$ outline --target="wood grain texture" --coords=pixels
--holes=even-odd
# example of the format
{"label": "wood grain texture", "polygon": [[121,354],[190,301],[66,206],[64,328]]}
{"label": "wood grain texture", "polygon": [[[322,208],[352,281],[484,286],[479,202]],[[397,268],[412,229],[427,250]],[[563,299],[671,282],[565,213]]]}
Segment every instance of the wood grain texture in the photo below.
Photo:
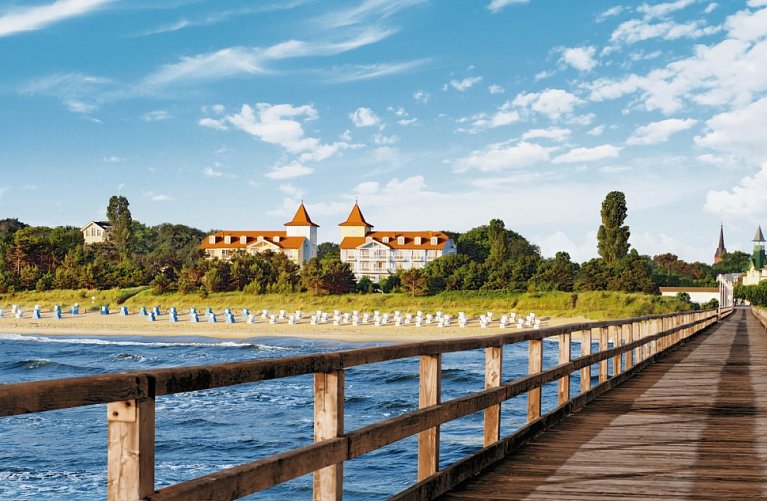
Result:
{"label": "wood grain texture", "polygon": [[[419,403],[419,409],[427,408],[439,404],[441,400],[441,355],[420,356]],[[418,433],[418,479],[422,480],[436,473],[439,468],[439,426]]]}
{"label": "wood grain texture", "polygon": [[[345,376],[344,371],[334,371],[327,373],[316,373],[314,379],[314,437],[316,443],[342,436],[344,432],[344,386]],[[343,461],[333,465],[315,471],[313,479],[313,501],[338,501],[342,500],[343,484]]]}
{"label": "wood grain texture", "polygon": [[[503,350],[501,346],[486,348],[485,353],[485,389],[494,388],[500,386],[502,382],[502,366]],[[484,410],[484,427],[483,444],[485,447],[500,440],[501,418],[501,404],[496,404]]]}
{"label": "wood grain texture", "polygon": [[588,406],[522,447],[492,468],[441,497],[445,501],[542,499],[555,500],[662,499],[695,500],[738,499],[763,499],[767,497],[767,434],[763,431],[767,418],[767,336],[765,330],[747,310],[739,309],[734,315],[643,370],[640,376],[599,397]]}

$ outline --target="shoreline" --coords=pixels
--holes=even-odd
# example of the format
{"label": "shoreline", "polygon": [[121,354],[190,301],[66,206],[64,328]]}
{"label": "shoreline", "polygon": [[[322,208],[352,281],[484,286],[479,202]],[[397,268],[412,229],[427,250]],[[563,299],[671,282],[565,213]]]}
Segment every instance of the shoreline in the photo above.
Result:
{"label": "shoreline", "polygon": [[[75,316],[65,313],[60,320],[52,318],[50,312],[45,312],[41,319],[8,317],[0,318],[0,333],[53,336],[72,335],[94,337],[134,336],[141,337],[158,337],[197,336],[225,340],[284,337],[298,338],[310,340],[328,340],[355,343],[367,343],[386,342],[400,343],[489,336],[512,332],[522,332],[533,328],[518,329],[514,324],[501,330],[497,320],[486,328],[480,328],[476,319],[463,328],[453,325],[441,328],[434,325],[425,325],[418,327],[411,325],[393,326],[358,325],[344,324],[336,326],[331,323],[311,325],[306,317],[291,326],[284,320],[274,325],[259,318],[256,324],[248,324],[244,318],[237,318],[237,323],[231,324],[223,322],[209,323],[203,319],[198,323],[189,322],[187,315],[179,315],[178,322],[170,322],[167,315],[162,315],[152,323],[136,313],[126,316],[112,312],[108,315],[89,313]],[[544,318],[541,328],[592,321],[582,317]],[[575,332],[572,339],[578,339]]]}

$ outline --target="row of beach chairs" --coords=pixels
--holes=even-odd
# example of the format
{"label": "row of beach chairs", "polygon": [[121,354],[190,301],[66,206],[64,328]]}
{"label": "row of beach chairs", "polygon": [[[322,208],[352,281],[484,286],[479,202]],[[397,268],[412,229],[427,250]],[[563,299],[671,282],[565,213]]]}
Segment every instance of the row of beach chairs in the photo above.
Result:
{"label": "row of beach chairs", "polygon": [[[327,311],[320,310],[307,314],[300,310],[290,311],[283,309],[272,311],[265,309],[256,314],[244,307],[237,316],[230,308],[225,308],[221,315],[223,322],[235,324],[238,317],[248,324],[263,322],[271,324],[286,323],[294,326],[307,317],[309,325],[331,324],[335,326],[349,325],[354,326],[366,325],[403,327],[408,326],[420,327],[425,326],[435,326],[440,328],[456,326],[463,329],[475,319],[460,311],[456,316],[438,311],[432,314],[418,311],[414,314],[397,310],[392,313],[379,311],[363,312],[356,310],[349,312],[343,312],[339,310]],[[541,319],[533,312],[524,317],[512,312],[496,317],[494,313],[487,311],[476,319],[480,328],[488,328],[494,326],[504,329],[515,327],[537,329],[541,327]],[[145,317],[150,322],[156,321],[164,314],[168,316],[168,320],[175,323],[179,321],[179,313],[176,307],[171,307],[163,313],[158,305],[148,310],[144,305],[137,310],[138,315]],[[216,323],[220,318],[212,308],[207,308],[202,315],[194,306],[187,313],[190,322],[197,323],[201,322]],[[11,312],[14,318],[24,318],[25,310],[17,305],[12,305]],[[51,311],[53,318],[62,319],[62,308],[56,304]],[[35,305],[30,317],[40,319],[42,310],[40,305]],[[71,307],[70,314],[75,316],[80,314],[79,306],[76,304]],[[127,306],[121,306],[119,316],[130,316]],[[110,315],[109,306],[101,306],[101,315]],[[4,318],[4,311],[0,308],[0,318]]]}

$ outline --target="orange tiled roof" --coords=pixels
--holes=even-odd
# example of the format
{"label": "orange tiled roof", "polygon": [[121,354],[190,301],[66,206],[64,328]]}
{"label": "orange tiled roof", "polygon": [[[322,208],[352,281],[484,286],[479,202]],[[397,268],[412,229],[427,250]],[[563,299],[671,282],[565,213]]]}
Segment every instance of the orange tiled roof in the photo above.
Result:
{"label": "orange tiled roof", "polygon": [[303,203],[301,203],[296,212],[293,218],[290,222],[283,224],[286,226],[308,226],[319,227],[319,225],[313,223],[309,216]]}
{"label": "orange tiled roof", "polygon": [[371,228],[374,227],[366,221],[357,203],[356,202],[353,208],[346,221],[339,224],[339,226],[367,226]]}
{"label": "orange tiled roof", "polygon": [[[304,244],[305,237],[287,237],[285,231],[220,231],[206,235],[201,245],[201,249],[240,249],[244,250],[258,242],[260,236],[264,240],[282,249],[298,249]],[[216,236],[216,243],[210,243],[210,236]],[[225,243],[225,236],[231,237],[231,241],[229,244]],[[240,242],[242,236],[246,237],[245,243]],[[279,241],[274,243],[274,237],[279,237]]]}
{"label": "orange tiled roof", "polygon": [[[347,237],[342,240],[340,244],[340,248],[345,250],[354,249],[366,243],[368,238],[392,249],[417,250],[444,250],[446,244],[449,239],[447,235],[441,232],[425,231],[377,231],[375,232],[370,232],[364,237]],[[431,244],[431,237],[437,237],[437,244]],[[421,243],[416,245],[415,241],[415,237],[421,237]],[[399,237],[404,237],[404,243],[399,244]],[[388,242],[383,241],[388,237]]]}

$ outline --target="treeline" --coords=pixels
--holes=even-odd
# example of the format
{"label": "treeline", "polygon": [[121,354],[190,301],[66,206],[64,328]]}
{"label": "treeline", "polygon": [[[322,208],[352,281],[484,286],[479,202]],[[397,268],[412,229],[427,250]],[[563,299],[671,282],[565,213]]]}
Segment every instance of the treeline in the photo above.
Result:
{"label": "treeline", "polygon": [[0,220],[0,291],[64,289],[108,289],[150,285],[158,293],[176,291],[202,294],[229,291],[243,291],[255,294],[304,291],[319,295],[355,292],[402,292],[414,295],[436,294],[445,291],[499,290],[512,292],[559,291],[573,292],[600,290],[657,293],[660,286],[711,286],[719,273],[745,271],[750,256],[739,252],[728,254],[720,265],[710,266],[703,263],[686,263],[673,254],[663,254],[652,258],[640,255],[629,246],[630,229],[623,224],[627,215],[625,198],[621,192],[611,192],[603,203],[597,245],[600,257],[578,264],[564,251],[551,258],[543,258],[538,247],[497,219],[461,234],[448,232],[457,244],[459,253],[438,258],[422,269],[403,270],[375,284],[366,278],[356,281],[348,265],[340,261],[338,246],[332,243],[319,244],[319,256],[300,268],[280,253],[239,254],[226,261],[206,259],[199,246],[206,232],[183,225],[163,224],[150,227],[132,219],[127,198],[111,197],[106,211],[111,227],[110,238],[104,243],[85,245],[80,230],[74,227],[30,227],[16,219]]}
{"label": "treeline", "polygon": [[757,306],[767,307],[767,281],[763,281],[756,285],[736,285],[734,291],[734,298],[747,301],[752,305]]}

